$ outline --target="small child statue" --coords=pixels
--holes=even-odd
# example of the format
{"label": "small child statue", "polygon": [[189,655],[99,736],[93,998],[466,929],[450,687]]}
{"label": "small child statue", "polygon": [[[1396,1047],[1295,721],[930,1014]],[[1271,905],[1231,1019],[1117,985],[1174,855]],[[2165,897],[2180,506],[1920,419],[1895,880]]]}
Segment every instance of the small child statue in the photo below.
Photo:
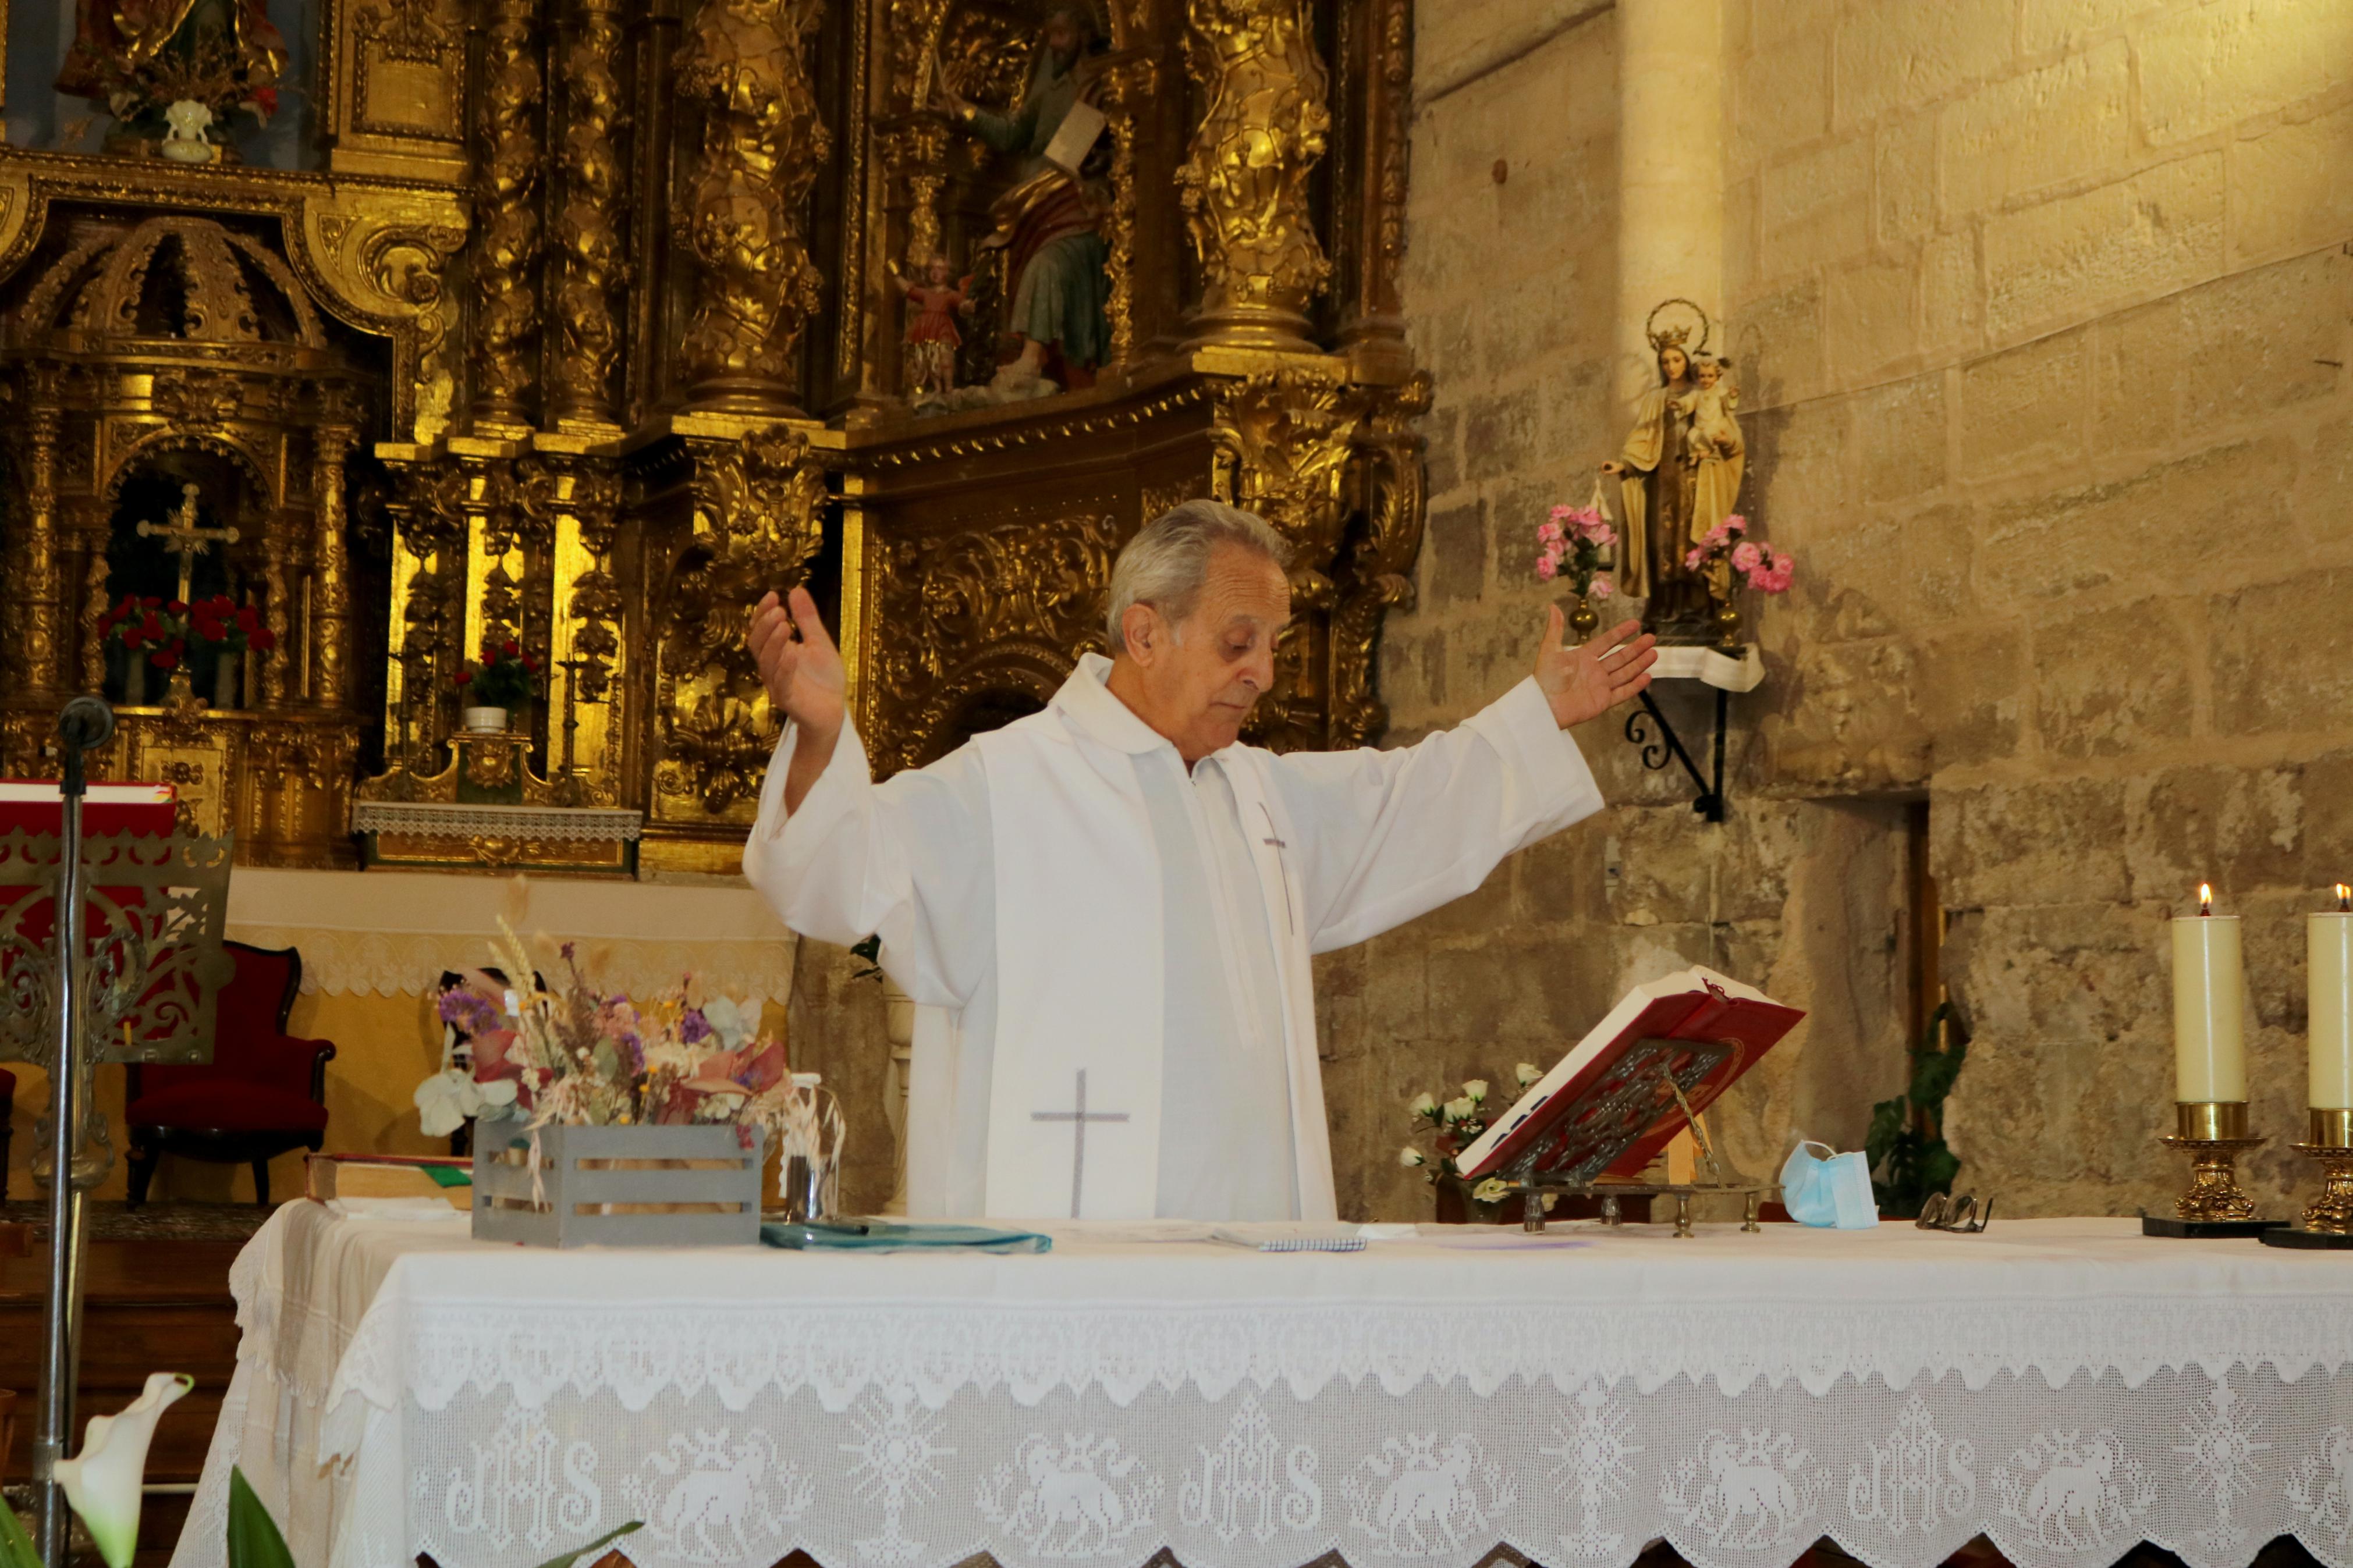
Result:
{"label": "small child statue", "polygon": [[922,282],[912,280],[893,268],[892,277],[912,306],[904,334],[907,395],[911,401],[944,396],[954,388],[956,353],[963,342],[955,317],[970,313],[970,275],[951,282],[952,268],[945,256],[931,256]]}

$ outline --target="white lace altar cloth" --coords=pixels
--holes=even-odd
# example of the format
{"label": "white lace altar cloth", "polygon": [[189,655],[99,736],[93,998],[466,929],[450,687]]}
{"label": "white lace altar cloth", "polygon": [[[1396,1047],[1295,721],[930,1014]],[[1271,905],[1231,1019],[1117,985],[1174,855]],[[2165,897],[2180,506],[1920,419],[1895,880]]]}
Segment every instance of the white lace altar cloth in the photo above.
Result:
{"label": "white lace altar cloth", "polygon": [[[480,875],[238,868],[230,882],[227,935],[261,947],[300,949],[305,993],[420,995],[433,992],[442,973],[490,964],[511,879]],[[719,994],[785,1001],[790,993],[797,941],[749,886],[653,884],[588,879],[537,879],[530,880],[528,914],[517,930],[575,941],[597,956],[597,977],[607,987],[638,994],[662,990],[691,971]]]}
{"label": "white lace altar cloth", "polygon": [[2204,1568],[2242,1568],[2271,1537],[2290,1532],[2334,1568],[2353,1566],[2353,1269],[2331,1255],[2140,1237],[2136,1221],[2000,1221],[1988,1235],[1711,1228],[1678,1243],[1662,1227],[1556,1227],[1556,1245],[1531,1248],[1516,1233],[1449,1229],[1348,1255],[1267,1256],[1212,1244],[1064,1232],[1048,1257],[816,1256],[745,1249],[549,1252],[473,1245],[457,1223],[341,1220],[301,1203],[282,1207],[239,1259],[240,1363],[173,1568],[220,1568],[228,1466],[239,1464],[287,1529],[298,1562],[327,1568],[406,1568],[420,1551],[452,1568],[522,1568],[633,1519],[627,1552],[640,1566],[769,1564],[799,1547],[828,1567],[957,1563],[982,1551],[1011,1568],[1072,1561],[1130,1568],[1166,1546],[1188,1568],[1294,1568],[1335,1549],[1348,1561],[1470,1567],[1500,1542],[1553,1567],[1620,1568],[1659,1537],[1698,1564],[1782,1568],[1822,1535],[1879,1568],[1931,1568],[1980,1531],[2023,1568],[2105,1564],[2145,1538]]}

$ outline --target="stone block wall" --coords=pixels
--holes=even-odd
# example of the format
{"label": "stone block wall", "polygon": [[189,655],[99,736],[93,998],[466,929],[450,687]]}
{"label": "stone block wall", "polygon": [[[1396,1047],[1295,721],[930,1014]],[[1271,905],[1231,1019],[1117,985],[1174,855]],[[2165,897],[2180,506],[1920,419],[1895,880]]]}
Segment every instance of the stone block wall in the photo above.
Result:
{"label": "stone block wall", "polygon": [[[1702,825],[1607,720],[1577,736],[1615,805],[1599,818],[1502,868],[1478,896],[1324,965],[1324,1041],[1344,1211],[1385,1218],[1426,1212],[1427,1194],[1393,1160],[1411,1092],[1557,1052],[1627,985],[1674,962],[1706,961],[1812,1009],[1806,1030],[1726,1102],[1726,1140],[1750,1168],[1771,1168],[1799,1130],[1849,1146],[1905,1073],[1906,802],[1927,801],[1931,865],[1951,920],[1942,972],[1974,1039],[1947,1124],[1970,1185],[2017,1213],[2127,1213],[2170,1196],[2181,1173],[2154,1141],[2171,1115],[2169,982],[2162,922],[2206,878],[2248,922],[2254,1118],[2274,1142],[2252,1162],[2252,1186],[2276,1205],[2306,1177],[2287,1144],[2303,1128],[2302,912],[2353,866],[2353,647],[2344,628],[2353,571],[2353,7],[2324,0],[1726,0],[1725,314],[1750,454],[1745,510],[1799,563],[1799,588],[1759,616],[1769,684],[1735,704],[1730,823]],[[1466,716],[1524,673],[1547,596],[1527,573],[1532,529],[1552,501],[1582,501],[1623,431],[1609,395],[1617,146],[1613,13],[1605,5],[1456,0],[1419,7],[1407,297],[1418,353],[1438,381],[1430,437],[1430,524],[1413,614],[1391,618],[1379,677],[1399,743]],[[1667,695],[1685,734],[1706,732],[1703,699]]]}

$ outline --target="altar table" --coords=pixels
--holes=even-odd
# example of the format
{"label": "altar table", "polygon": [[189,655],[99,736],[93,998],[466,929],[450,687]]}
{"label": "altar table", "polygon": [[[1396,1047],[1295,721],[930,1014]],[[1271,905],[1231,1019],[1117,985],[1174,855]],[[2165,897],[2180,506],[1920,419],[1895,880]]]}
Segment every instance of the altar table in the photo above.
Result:
{"label": "altar table", "polygon": [[636,1519],[626,1550],[639,1565],[770,1564],[799,1547],[827,1567],[955,1564],[983,1552],[1010,1568],[1071,1560],[1132,1568],[1165,1546],[1187,1568],[1293,1568],[1323,1555],[1469,1568],[1502,1542],[1545,1564],[1620,1568],[1658,1537],[1696,1563],[1782,1568],[1824,1534],[1879,1568],[1930,1568],[1981,1531],[2029,1568],[2106,1563],[2145,1538],[2204,1568],[2236,1568],[2283,1532],[2340,1568],[2353,1561],[2353,1258],[2233,1243],[2156,1240],[2124,1220],[2000,1220],[1986,1234],[1709,1228],[1556,1226],[1542,1243],[1514,1230],[1434,1226],[1354,1255],[1267,1255],[1145,1227],[1060,1227],[1049,1256],[815,1255],[747,1249],[547,1252],[472,1244],[463,1223],[348,1217],[303,1202],[282,1207],[237,1262],[241,1358],[174,1568],[218,1568],[228,1465],[242,1465],[308,1568],[407,1568],[421,1551],[448,1568],[522,1568]]}

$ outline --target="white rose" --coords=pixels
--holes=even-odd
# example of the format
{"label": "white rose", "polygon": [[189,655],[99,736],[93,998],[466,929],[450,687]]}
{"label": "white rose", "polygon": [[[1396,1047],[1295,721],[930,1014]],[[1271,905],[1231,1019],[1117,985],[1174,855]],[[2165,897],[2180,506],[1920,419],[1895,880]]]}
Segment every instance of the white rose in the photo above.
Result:
{"label": "white rose", "polygon": [[1525,1062],[1515,1065],[1514,1073],[1517,1083],[1523,1088],[1530,1086],[1539,1080],[1543,1075],[1534,1064]]}
{"label": "white rose", "polygon": [[1465,1096],[1474,1103],[1482,1103],[1487,1097],[1489,1090],[1488,1081],[1483,1079],[1467,1080],[1463,1086]]}
{"label": "white rose", "polygon": [[1449,1101],[1443,1108],[1443,1120],[1449,1123],[1457,1123],[1468,1119],[1475,1112],[1476,1103],[1467,1096]]}
{"label": "white rose", "polygon": [[1427,1163],[1427,1156],[1419,1149],[1409,1145],[1400,1150],[1398,1160],[1400,1165],[1409,1169],[1421,1167]]}
{"label": "white rose", "polygon": [[1425,1117],[1433,1115],[1437,1108],[1437,1104],[1432,1095],[1426,1091],[1417,1096],[1410,1103],[1409,1109],[1414,1115]]}

